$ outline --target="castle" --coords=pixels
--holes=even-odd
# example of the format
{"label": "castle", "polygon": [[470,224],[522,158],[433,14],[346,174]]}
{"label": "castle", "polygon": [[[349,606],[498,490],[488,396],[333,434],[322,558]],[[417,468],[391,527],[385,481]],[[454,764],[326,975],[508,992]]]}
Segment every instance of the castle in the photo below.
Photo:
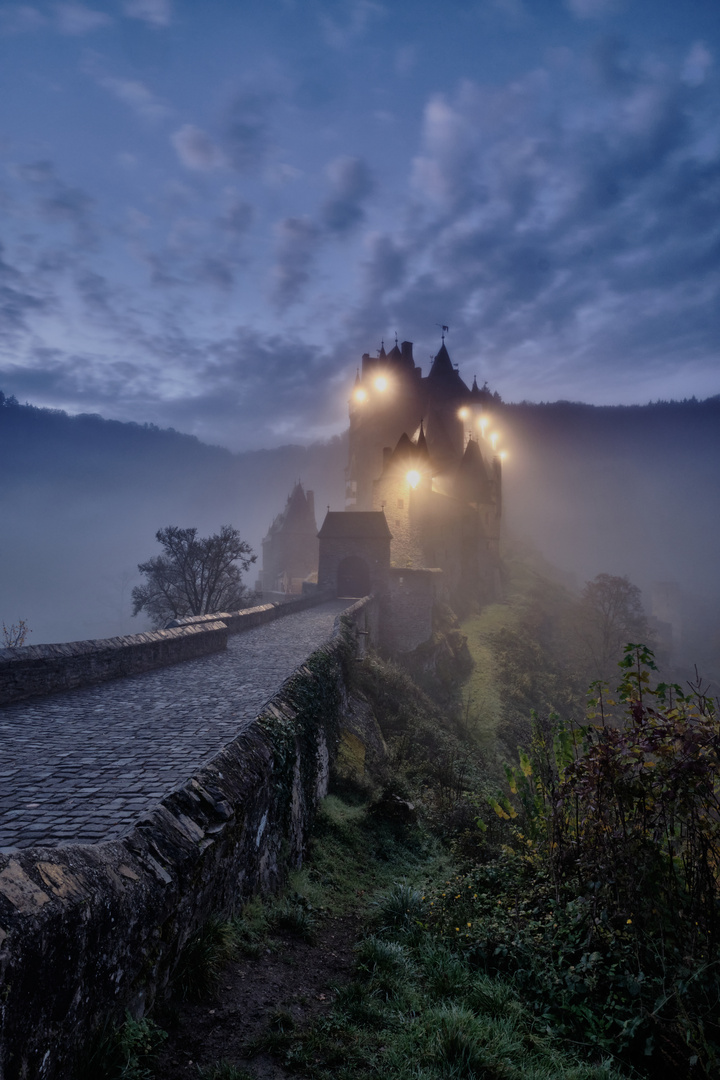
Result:
{"label": "castle", "polygon": [[[364,353],[350,398],[349,458],[346,474],[346,512],[329,512],[320,531],[320,565],[318,581],[344,595],[362,595],[375,576],[362,568],[368,561],[377,564],[377,543],[389,547],[388,566],[396,571],[441,570],[444,590],[459,610],[497,598],[500,587],[500,531],[502,504],[501,459],[496,449],[492,413],[499,399],[475,381],[469,389],[450,359],[444,339],[426,377],[414,362],[412,342],[405,341],[386,352],[383,345],[376,358]],[[272,566],[272,576],[277,583],[283,579],[274,553],[287,544],[292,525],[289,517],[277,519],[263,544],[264,557]],[[373,555],[363,560],[363,544],[373,547]],[[323,546],[336,554],[323,558]]]}

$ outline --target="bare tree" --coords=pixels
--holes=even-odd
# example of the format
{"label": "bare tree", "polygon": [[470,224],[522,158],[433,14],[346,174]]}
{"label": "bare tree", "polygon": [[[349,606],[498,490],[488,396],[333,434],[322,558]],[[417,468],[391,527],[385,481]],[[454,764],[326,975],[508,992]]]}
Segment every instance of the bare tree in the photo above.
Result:
{"label": "bare tree", "polygon": [[195,528],[183,529],[177,526],[169,526],[156,532],[156,538],[163,548],[163,553],[137,566],[147,581],[132,589],[133,615],[145,610],[155,626],[160,627],[173,618],[236,610],[242,607],[250,594],[242,583],[242,575],[257,558],[236,529],[226,525],[221,527],[220,532],[200,539]]}
{"label": "bare tree", "polygon": [[28,634],[31,632],[24,619],[19,619],[17,625],[13,623],[8,626],[3,622],[2,625],[2,646],[5,648],[20,647],[24,645]]}

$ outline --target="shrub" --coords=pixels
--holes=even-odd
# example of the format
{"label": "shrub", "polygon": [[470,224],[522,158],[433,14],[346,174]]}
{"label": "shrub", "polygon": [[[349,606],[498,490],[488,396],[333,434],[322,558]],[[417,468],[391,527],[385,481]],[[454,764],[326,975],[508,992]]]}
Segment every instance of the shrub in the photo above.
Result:
{"label": "shrub", "polygon": [[[623,676],[616,700],[600,684],[593,685],[589,723],[573,728],[552,717],[545,725],[535,719],[530,750],[520,753],[519,767],[507,770],[510,792],[490,802],[507,827],[507,853],[491,867],[477,869],[470,883],[477,904],[468,903],[464,887],[457,895],[468,911],[482,911],[480,942],[477,923],[465,936],[473,939],[479,962],[493,969],[513,970],[527,993],[536,995],[556,1030],[572,1033],[606,1049],[625,1051],[637,1061],[659,1053],[667,1066],[694,1068],[697,1075],[710,1074],[719,1056],[720,946],[720,729],[713,705],[698,683],[684,693],[678,685],[653,684],[655,667],[652,653],[642,645],[628,645],[621,666]],[[450,914],[446,904],[438,905],[441,921]],[[463,925],[457,912],[451,920]]]}

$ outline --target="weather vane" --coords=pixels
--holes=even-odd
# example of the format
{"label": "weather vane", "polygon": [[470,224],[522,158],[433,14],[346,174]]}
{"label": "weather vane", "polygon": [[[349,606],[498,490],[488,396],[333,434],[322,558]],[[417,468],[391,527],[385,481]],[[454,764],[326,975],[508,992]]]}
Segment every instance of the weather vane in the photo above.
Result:
{"label": "weather vane", "polygon": [[442,341],[444,345],[445,335],[447,333],[449,333],[449,326],[442,324],[435,324],[441,326],[442,336]]}

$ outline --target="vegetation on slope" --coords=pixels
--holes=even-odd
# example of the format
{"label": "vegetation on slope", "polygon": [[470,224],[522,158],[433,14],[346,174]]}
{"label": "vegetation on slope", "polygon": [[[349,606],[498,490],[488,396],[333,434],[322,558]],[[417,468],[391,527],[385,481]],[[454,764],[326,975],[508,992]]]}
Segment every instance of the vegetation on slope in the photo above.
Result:
{"label": "vegetation on slope", "polygon": [[[198,969],[184,962],[177,1004],[161,1023],[171,1031],[155,1069],[158,1080],[179,1080],[197,1067],[205,1080],[244,1080],[269,1076],[311,1076],[320,1080],[429,1080],[436,1077],[530,1078],[711,1077],[717,1072],[720,1037],[720,974],[717,863],[720,854],[719,727],[711,702],[702,692],[658,683],[650,652],[635,645],[623,662],[617,696],[596,685],[588,703],[563,651],[573,634],[575,601],[530,563],[516,559],[509,599],[465,625],[477,664],[460,707],[451,708],[443,678],[417,686],[406,670],[370,655],[356,670],[354,689],[372,705],[388,754],[371,776],[337,779],[319,815],[308,860],[280,901],[254,902],[229,927],[235,959],[214,1001],[189,1007],[194,990],[207,989],[203,973],[213,934],[227,946],[229,933],[214,929],[192,946]],[[246,1023],[245,971],[266,1006],[265,1019]],[[307,1000],[303,990],[331,958],[336,982]]]}

